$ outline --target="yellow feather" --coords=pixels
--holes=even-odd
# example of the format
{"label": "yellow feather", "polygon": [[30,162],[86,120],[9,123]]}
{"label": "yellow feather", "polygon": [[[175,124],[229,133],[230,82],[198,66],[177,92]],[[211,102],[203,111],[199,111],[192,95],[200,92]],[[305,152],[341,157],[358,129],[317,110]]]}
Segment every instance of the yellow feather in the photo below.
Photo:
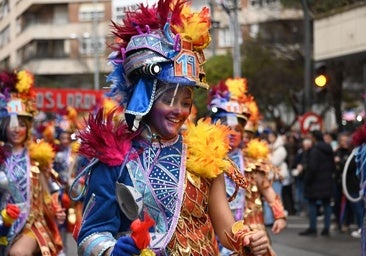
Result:
{"label": "yellow feather", "polygon": [[230,131],[228,127],[219,123],[212,124],[210,118],[198,120],[196,127],[192,122],[188,122],[187,129],[184,134],[184,138],[185,142],[188,146],[187,169],[201,177],[211,178],[215,178],[231,165],[227,157],[230,146],[229,145],[229,133]]}
{"label": "yellow feather", "polygon": [[246,155],[254,159],[268,159],[269,155],[269,149],[268,145],[265,141],[258,139],[251,139],[253,140],[249,141],[245,149]]}
{"label": "yellow feather", "polygon": [[211,24],[210,16],[210,12],[207,7],[203,7],[200,12],[192,12],[191,9],[190,3],[187,2],[184,6],[180,15],[183,23],[179,25],[173,25],[174,30],[181,35],[182,38],[186,38],[191,40],[193,45],[194,50],[202,50],[206,48],[209,44],[211,40],[210,32],[209,31]]}
{"label": "yellow feather", "polygon": [[34,81],[34,77],[30,72],[23,70],[21,72],[20,70],[17,74],[18,81],[16,85],[16,89],[17,89],[19,93],[28,93],[30,89],[31,88],[32,88]]}
{"label": "yellow feather", "polygon": [[246,95],[244,94],[248,93],[247,84],[247,80],[244,78],[239,78],[231,79],[233,78],[228,78],[225,82],[231,94],[231,98],[234,100],[236,100],[240,101],[244,100]]}
{"label": "yellow feather", "polygon": [[28,148],[31,161],[39,164],[38,166],[40,170],[45,170],[51,167],[52,163],[53,160],[55,156],[55,152],[50,144],[44,141],[38,142],[40,143],[32,142],[30,143]]}

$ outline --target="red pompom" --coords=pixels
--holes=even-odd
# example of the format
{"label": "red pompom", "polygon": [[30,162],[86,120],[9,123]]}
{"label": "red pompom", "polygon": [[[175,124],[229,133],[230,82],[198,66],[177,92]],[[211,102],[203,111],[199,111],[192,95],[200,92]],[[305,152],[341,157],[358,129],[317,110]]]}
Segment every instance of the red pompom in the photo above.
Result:
{"label": "red pompom", "polygon": [[13,219],[17,219],[19,217],[20,211],[19,207],[17,205],[13,204],[7,204],[6,208],[6,212],[9,216],[10,217]]}
{"label": "red pompom", "polygon": [[139,218],[133,221],[130,227],[132,232],[131,236],[135,243],[138,249],[142,250],[143,249],[147,248],[150,242],[150,235],[149,230],[155,223],[155,221],[146,213],[145,212],[144,219],[145,220],[140,220]]}

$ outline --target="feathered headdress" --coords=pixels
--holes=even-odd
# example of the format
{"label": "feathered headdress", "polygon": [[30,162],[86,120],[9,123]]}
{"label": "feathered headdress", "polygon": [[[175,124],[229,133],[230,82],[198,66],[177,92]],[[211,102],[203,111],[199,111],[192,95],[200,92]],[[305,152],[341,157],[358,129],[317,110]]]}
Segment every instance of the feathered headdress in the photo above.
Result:
{"label": "feathered headdress", "polygon": [[36,111],[35,104],[34,77],[30,72],[25,70],[22,70],[18,72],[2,71],[0,73],[0,119],[8,116],[15,117],[18,115],[32,117]]}
{"label": "feathered headdress", "polygon": [[238,78],[234,79],[230,78],[224,81],[220,81],[217,86],[212,87],[209,93],[208,100],[208,107],[212,114],[214,120],[225,118],[228,125],[232,119],[237,123],[237,118],[240,121],[245,123],[249,119],[250,112],[248,108],[247,103],[251,96],[248,94],[247,85],[247,80],[244,78]]}
{"label": "feathered headdress", "polygon": [[113,33],[117,38],[116,43],[112,45],[113,52],[109,57],[114,69],[106,80],[112,83],[109,96],[123,95],[121,104],[125,110],[126,121],[131,129],[136,130],[142,117],[150,111],[159,82],[165,84],[178,84],[182,86],[197,86],[208,88],[202,66],[205,60],[203,52],[211,40],[209,32],[210,25],[209,10],[205,7],[199,12],[192,12],[190,4],[187,0],[159,0],[157,4],[150,7],[140,4],[136,10],[128,10],[120,26],[117,22],[112,22]]}

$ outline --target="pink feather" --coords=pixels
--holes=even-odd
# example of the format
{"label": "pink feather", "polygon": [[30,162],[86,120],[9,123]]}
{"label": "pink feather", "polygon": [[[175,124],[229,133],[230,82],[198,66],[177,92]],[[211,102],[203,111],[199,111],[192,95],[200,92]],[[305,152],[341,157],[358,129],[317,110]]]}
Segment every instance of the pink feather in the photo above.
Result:
{"label": "pink feather", "polygon": [[357,129],[353,134],[352,137],[352,144],[357,147],[358,146],[362,145],[362,144],[366,143],[366,123],[364,124],[358,128]]}
{"label": "pink feather", "polygon": [[137,135],[128,130],[128,126],[124,122],[120,122],[116,125],[113,119],[114,111],[110,111],[106,116],[103,112],[103,108],[100,108],[95,116],[91,115],[89,117],[85,129],[79,132],[79,136],[81,143],[79,150],[79,153],[89,158],[97,158],[102,162],[110,166],[116,166],[122,164],[131,147],[131,141]]}

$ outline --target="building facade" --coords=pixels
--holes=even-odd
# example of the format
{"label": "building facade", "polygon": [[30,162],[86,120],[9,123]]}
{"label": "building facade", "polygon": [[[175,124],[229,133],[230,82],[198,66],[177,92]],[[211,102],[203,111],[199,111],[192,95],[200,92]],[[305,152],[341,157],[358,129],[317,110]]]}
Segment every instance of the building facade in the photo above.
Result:
{"label": "building facade", "polygon": [[36,85],[42,87],[101,89],[105,80],[103,74],[107,73],[109,68],[105,61],[108,53],[107,45],[111,38],[109,26],[112,15],[111,1],[75,0],[1,0],[0,5],[0,69],[28,69],[36,76]]}
{"label": "building facade", "polygon": [[[7,0],[0,0],[0,69],[27,69],[36,75],[36,85],[40,87],[99,89],[105,87],[105,76],[111,69],[106,60],[110,50],[108,46],[112,39],[112,35],[110,31],[110,20],[121,20],[126,9],[134,6],[138,3],[153,3],[157,0]],[[235,39],[241,45],[247,36],[255,37],[263,24],[268,24],[279,21],[294,20],[301,22],[302,12],[298,10],[291,10],[282,7],[279,0],[227,0],[223,1],[211,0],[193,0],[193,8],[199,8],[205,5],[211,7],[213,20],[212,43],[207,53],[207,58],[214,54],[220,54],[232,49]],[[233,21],[230,17],[234,9],[238,12],[237,21],[240,28],[238,38],[233,38]],[[229,9],[222,8],[222,4],[226,5]]]}

